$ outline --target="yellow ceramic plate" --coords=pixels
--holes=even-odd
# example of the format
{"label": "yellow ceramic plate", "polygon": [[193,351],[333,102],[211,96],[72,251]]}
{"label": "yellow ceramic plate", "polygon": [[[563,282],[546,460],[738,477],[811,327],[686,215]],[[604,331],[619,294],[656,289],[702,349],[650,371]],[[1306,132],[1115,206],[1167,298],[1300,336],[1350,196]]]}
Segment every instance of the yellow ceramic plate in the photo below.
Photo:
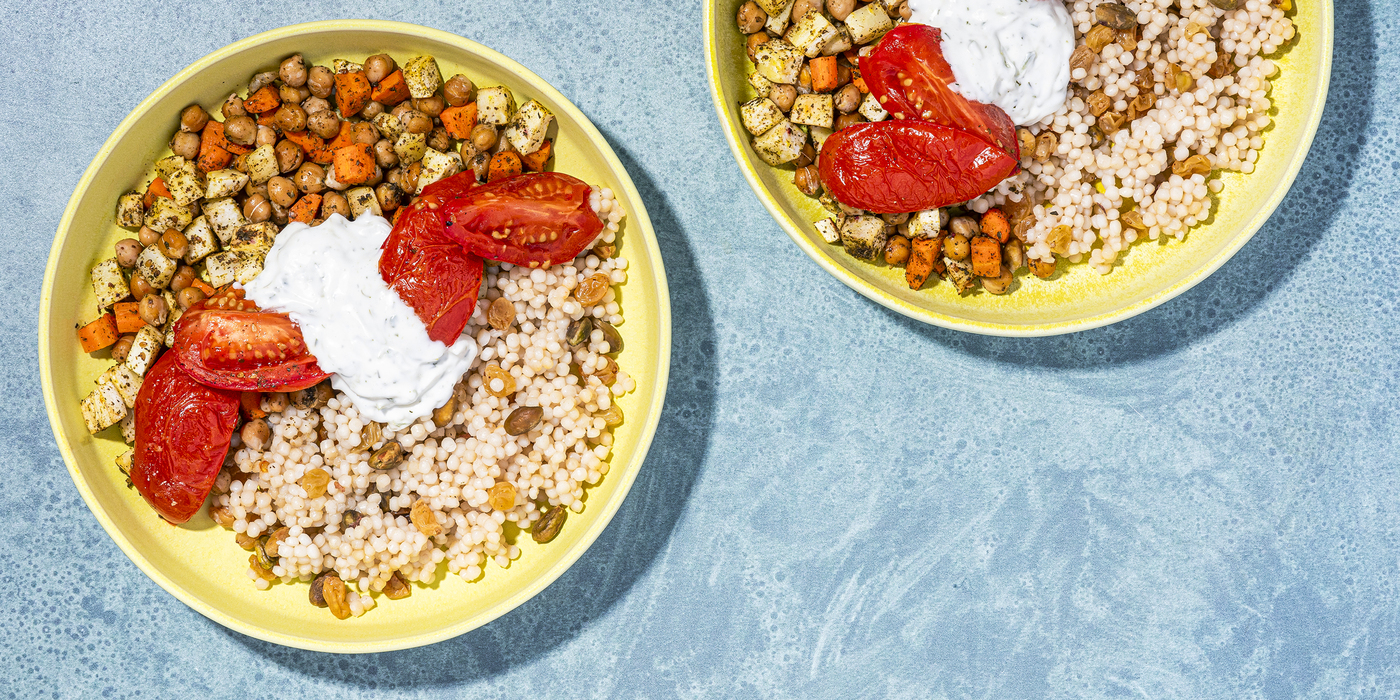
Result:
{"label": "yellow ceramic plate", "polygon": [[1111,274],[1103,277],[1085,265],[1061,266],[1057,276],[1047,281],[1022,273],[1012,293],[997,297],[981,291],[961,298],[948,283],[932,284],[917,293],[906,288],[903,269],[860,262],[820,239],[811,222],[828,216],[815,200],[800,193],[792,184],[792,168],[772,168],[756,157],[739,117],[738,105],[756,96],[747,80],[751,67],[735,19],[741,0],[705,0],[704,13],[707,66],[713,100],[733,153],[757,196],[802,250],[835,277],[867,297],[909,317],[954,330],[1005,336],[1036,336],[1066,333],[1107,325],[1144,312],[1184,292],[1216,270],[1252,237],[1284,197],[1307,155],[1324,107],[1331,66],[1333,16],[1332,1],[1294,3],[1298,38],[1275,59],[1282,69],[1271,90],[1274,126],[1265,133],[1266,143],[1252,175],[1226,174],[1215,217],[1191,231],[1183,242],[1140,242],[1122,256]]}
{"label": "yellow ceramic plate", "polygon": [[[456,636],[498,617],[538,593],[576,561],[603,530],[624,499],[643,462],[661,411],[668,375],[671,335],[669,298],[660,252],[643,203],[622,164],[589,120],[559,92],[515,62],[476,43],[448,33],[407,24],[373,21],[333,21],[291,26],[251,37],[213,53],[180,72],[147,98],[118,126],[82,177],[61,222],[47,266],[40,306],[39,350],[43,390],[54,434],[76,485],[97,518],[121,548],[151,578],[195,610],[232,629],[274,643],[329,652],[366,652],[408,648]],[[631,262],[624,292],[627,322],[619,329],[626,342],[618,362],[637,380],[638,390],[618,400],[628,420],[616,430],[610,473],[588,493],[585,512],[571,516],[557,540],[538,546],[527,535],[517,539],[523,554],[506,570],[488,564],[484,578],[469,584],[443,570],[433,590],[417,587],[411,598],[391,602],[379,596],[379,606],[362,617],[341,621],[307,603],[307,585],[278,585],[265,592],[256,590],[245,575],[249,554],[237,547],[230,532],[216,526],[204,511],[182,528],[167,525],[133,492],[113,464],[113,458],[126,449],[115,427],[94,438],[85,429],[77,402],[93,388],[93,380],[111,363],[105,350],[90,356],[79,351],[74,326],[95,316],[88,268],[111,255],[114,242],[131,234],[113,223],[117,196],[148,182],[150,163],[164,154],[182,107],[196,102],[213,108],[259,70],[274,69],[283,58],[299,51],[310,63],[328,65],[333,57],[359,58],[386,51],[401,61],[422,54],[434,55],[446,77],[462,71],[479,85],[503,84],[520,99],[539,98],[558,118],[555,169],[613,189],[628,213],[619,252]]]}

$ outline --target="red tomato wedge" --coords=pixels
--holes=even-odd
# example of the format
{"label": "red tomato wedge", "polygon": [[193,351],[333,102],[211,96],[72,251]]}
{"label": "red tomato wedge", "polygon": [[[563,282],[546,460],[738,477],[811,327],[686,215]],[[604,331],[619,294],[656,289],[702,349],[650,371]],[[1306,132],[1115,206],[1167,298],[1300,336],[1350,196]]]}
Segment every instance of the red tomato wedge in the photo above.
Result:
{"label": "red tomato wedge", "polygon": [[465,250],[449,236],[439,210],[430,209],[427,203],[451,199],[470,187],[460,182],[448,183],[449,178],[425,187],[422,199],[401,212],[383,246],[379,266],[380,277],[412,308],[427,328],[430,338],[449,345],[456,341],[475,310],[483,272],[482,258]]}
{"label": "red tomato wedge", "polygon": [[967,130],[999,146],[1016,160],[1020,159],[1014,124],[1005,111],[996,106],[968,100],[948,86],[956,79],[941,50],[941,34],[939,29],[921,24],[903,24],[886,33],[874,50],[859,60],[862,78],[881,106],[896,119],[920,119]]}
{"label": "red tomato wedge", "polygon": [[320,369],[307,347],[303,336],[287,315],[260,311],[254,302],[243,298],[243,290],[226,290],[190,307],[176,324],[173,351],[183,369],[198,381],[215,388],[245,391],[292,391],[313,386],[329,376]]}
{"label": "red tomato wedge", "polygon": [[229,448],[232,434],[238,420],[239,393],[209,387],[197,381],[183,370],[174,353],[165,353],[146,374],[135,403],[136,440],[130,477],[135,488],[160,516],[174,524],[185,523],[199,510],[214,484]]}
{"label": "red tomato wedge", "polygon": [[[441,194],[420,196],[419,202],[436,209],[445,223],[448,236],[472,253],[484,258],[527,267],[545,267],[570,261],[592,243],[603,230],[603,223],[589,205],[590,186],[580,179],[556,172],[543,172],[519,175],[478,187],[451,186]],[[445,179],[472,178],[474,174],[467,172]]]}
{"label": "red tomato wedge", "polygon": [[840,203],[877,213],[899,213],[920,211],[966,201],[991,189],[1014,171],[1017,161],[999,148],[964,130],[917,120],[899,120],[858,124],[836,132],[827,139],[819,155],[819,173],[823,184]]}

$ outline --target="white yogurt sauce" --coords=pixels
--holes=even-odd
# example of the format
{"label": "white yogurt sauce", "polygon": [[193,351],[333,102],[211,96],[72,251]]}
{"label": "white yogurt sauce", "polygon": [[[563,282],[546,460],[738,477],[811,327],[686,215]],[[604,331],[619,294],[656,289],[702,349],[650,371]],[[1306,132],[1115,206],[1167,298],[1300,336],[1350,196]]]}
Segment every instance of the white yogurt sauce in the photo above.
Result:
{"label": "white yogurt sauce", "polygon": [[297,222],[281,230],[266,258],[262,272],[245,287],[247,296],[268,311],[285,312],[297,323],[321,369],[332,374],[332,386],[347,395],[362,418],[385,423],[397,431],[446,403],[457,383],[477,356],[478,348],[472,338],[463,336],[450,347],[429,337],[425,326],[413,310],[379,277],[380,248],[392,229],[387,219],[367,214],[352,222],[336,214],[315,228]]}
{"label": "white yogurt sauce", "polygon": [[952,68],[956,81],[951,87],[969,100],[1000,106],[1018,126],[1033,124],[1054,113],[1065,103],[1070,76],[1069,61],[1074,48],[1074,27],[1070,16],[1061,0],[908,0],[912,21],[941,29],[943,55]]}

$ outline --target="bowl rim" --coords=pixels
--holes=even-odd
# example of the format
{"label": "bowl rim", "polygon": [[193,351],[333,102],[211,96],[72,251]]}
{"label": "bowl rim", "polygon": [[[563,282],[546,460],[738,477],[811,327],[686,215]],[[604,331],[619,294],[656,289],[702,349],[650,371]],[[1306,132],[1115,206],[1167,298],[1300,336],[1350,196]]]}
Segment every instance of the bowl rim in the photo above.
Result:
{"label": "bowl rim", "polygon": [[973,321],[927,310],[883,292],[836,263],[803,232],[783,210],[777,199],[760,181],[755,168],[746,166],[747,141],[739,138],[738,128],[726,113],[726,103],[719,80],[719,57],[715,45],[717,0],[703,0],[703,35],[707,74],[712,102],[732,155],[756,196],[780,226],[805,254],[830,274],[865,297],[909,318],[952,330],[984,335],[1011,337],[1037,337],[1073,333],[1109,325],[1143,313],[1180,295],[1210,276],[1241,249],[1269,219],[1290,189],[1309,152],[1324,111],[1330,84],[1334,35],[1333,0],[1323,0],[1319,5],[1323,21],[1319,34],[1321,63],[1316,69],[1321,75],[1320,88],[1308,109],[1309,116],[1301,141],[1278,184],[1259,210],[1223,249],[1190,274],[1171,285],[1134,303],[1113,311],[1078,319],[1051,323],[1007,324]]}
{"label": "bowl rim", "polygon": [[[289,25],[262,32],[219,48],[174,74],[130,111],[98,150],[76,184],[61,219],[47,261],[39,303],[38,342],[41,386],[51,429],[70,476],[94,517],[129,559],[151,579],[190,608],[225,627],[266,642],[313,651],[336,653],[369,653],[417,647],[457,637],[502,616],[538,594],[574,564],[606,528],[629,493],[647,455],[657,429],[668,387],[672,340],[671,306],[664,262],[654,230],[636,187],[611,145],[577,106],[549,83],[514,60],[475,41],[446,31],[409,23],[384,20],[327,20]],[[500,603],[441,629],[371,642],[332,642],[269,631],[221,612],[175,584],[137,550],[99,504],[77,467],[75,455],[59,430],[60,421],[50,358],[50,339],[46,330],[51,326],[52,294],[58,267],[58,255],[68,237],[76,211],[101,166],[119,141],[126,137],[136,121],[177,86],[218,61],[268,41],[295,35],[341,31],[394,33],[456,45],[520,77],[528,89],[551,100],[580,125],[586,139],[600,147],[607,165],[617,176],[617,184],[639,208],[628,214],[656,268],[658,353],[656,383],[659,388],[652,399],[634,457],[625,468],[611,471],[621,478],[616,495],[596,512],[582,538],[547,570]]]}

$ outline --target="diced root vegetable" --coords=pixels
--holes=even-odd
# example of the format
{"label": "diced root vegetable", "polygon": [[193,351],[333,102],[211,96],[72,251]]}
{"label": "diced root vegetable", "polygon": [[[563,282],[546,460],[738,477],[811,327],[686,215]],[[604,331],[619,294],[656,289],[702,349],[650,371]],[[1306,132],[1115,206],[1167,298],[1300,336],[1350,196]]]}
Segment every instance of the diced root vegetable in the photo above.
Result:
{"label": "diced root vegetable", "polygon": [[110,346],[115,343],[119,336],[113,314],[102,314],[98,319],[84,326],[78,330],[79,341],[84,352],[93,352]]}

